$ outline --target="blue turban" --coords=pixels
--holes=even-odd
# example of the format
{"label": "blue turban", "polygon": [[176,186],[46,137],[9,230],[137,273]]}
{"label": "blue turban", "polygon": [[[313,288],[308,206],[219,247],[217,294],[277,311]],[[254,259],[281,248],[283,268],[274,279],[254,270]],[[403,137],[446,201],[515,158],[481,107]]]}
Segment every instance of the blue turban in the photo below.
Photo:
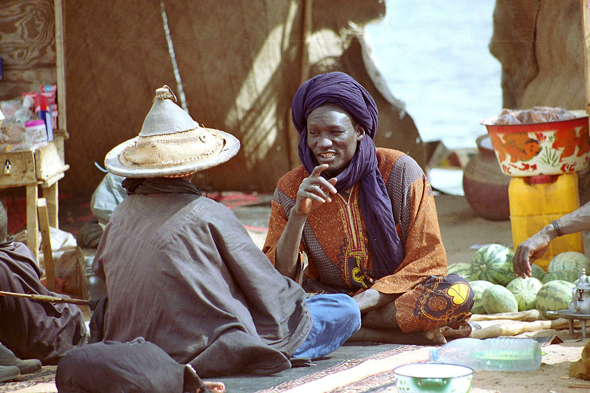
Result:
{"label": "blue turban", "polygon": [[[307,117],[315,109],[325,104],[334,104],[345,110],[365,129],[366,135],[359,143],[356,153],[345,170],[337,176],[338,180],[335,186],[339,192],[350,188],[360,181],[359,197],[361,210],[369,235],[369,244],[373,259],[373,263],[376,279],[392,274],[404,259],[404,249],[397,233],[391,204],[384,181],[379,171],[376,155],[376,149],[373,139],[377,131],[378,119],[378,112],[376,104],[367,90],[346,73],[334,72],[316,76],[304,83],[298,90],[292,102],[292,116],[293,122],[300,135],[298,150],[300,158],[306,170],[310,175],[317,163],[307,143]],[[327,179],[326,172],[320,175]]]}

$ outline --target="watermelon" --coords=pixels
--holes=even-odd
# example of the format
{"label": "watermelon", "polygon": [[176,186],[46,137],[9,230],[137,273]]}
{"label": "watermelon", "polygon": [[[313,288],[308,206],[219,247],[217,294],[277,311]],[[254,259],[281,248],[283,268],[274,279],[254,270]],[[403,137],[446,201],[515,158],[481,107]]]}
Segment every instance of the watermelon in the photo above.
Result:
{"label": "watermelon", "polygon": [[548,272],[552,272],[566,270],[570,270],[576,272],[578,278],[582,273],[582,269],[586,269],[586,272],[590,272],[590,259],[582,253],[573,251],[566,251],[568,252],[563,252],[555,256],[551,261],[548,267]]}
{"label": "watermelon", "polygon": [[543,278],[546,274],[546,272],[539,266],[535,264],[533,264],[531,265],[532,277],[538,278],[537,279],[542,281]]}
{"label": "watermelon", "polygon": [[483,291],[482,298],[482,304],[487,313],[491,314],[509,312],[518,312],[518,304],[513,294],[505,287],[501,285],[495,284],[490,286]]}
{"label": "watermelon", "polygon": [[573,283],[576,279],[579,279],[579,275],[575,272],[570,270],[563,270],[559,271],[555,271],[549,272],[543,277],[542,282],[544,284],[550,281],[557,280],[561,280],[571,282]]}
{"label": "watermelon", "polygon": [[573,298],[573,290],[576,286],[573,283],[561,280],[556,280],[545,283],[536,294],[535,303],[536,307],[543,315],[546,319],[557,319],[557,316],[547,315],[546,311],[555,311],[564,309],[568,309],[568,307]]}
{"label": "watermelon", "polygon": [[482,302],[482,295],[484,290],[488,287],[494,285],[491,282],[482,280],[476,280],[474,281],[470,281],[469,283],[471,287],[474,294],[474,304],[471,311],[474,314],[485,314],[486,312]]}
{"label": "watermelon", "polygon": [[535,308],[535,300],[537,293],[544,284],[539,279],[532,277],[528,277],[524,279],[520,277],[517,277],[509,283],[506,287],[509,291],[513,293],[518,305],[518,311],[523,311],[533,309]]}
{"label": "watermelon", "polygon": [[447,273],[449,274],[453,274],[451,273],[457,274],[467,281],[469,281],[471,276],[471,263],[460,262],[458,263],[450,264],[447,268]]}
{"label": "watermelon", "polygon": [[514,252],[511,248],[498,244],[489,244],[479,249],[472,258],[471,269],[471,280],[484,280],[504,286],[514,279],[515,275],[512,263]]}

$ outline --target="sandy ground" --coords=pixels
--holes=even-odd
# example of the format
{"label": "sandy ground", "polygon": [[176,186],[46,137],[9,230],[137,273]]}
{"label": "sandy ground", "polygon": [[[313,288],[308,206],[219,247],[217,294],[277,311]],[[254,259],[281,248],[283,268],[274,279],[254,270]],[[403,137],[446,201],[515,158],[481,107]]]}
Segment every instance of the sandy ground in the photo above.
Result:
{"label": "sandy ground", "polygon": [[443,243],[446,249],[449,264],[460,262],[470,262],[478,247],[483,244],[496,243],[512,246],[512,240],[511,225],[509,220],[503,221],[493,221],[484,219],[478,216],[475,212],[469,205],[464,197],[460,196],[444,195],[439,195],[435,197],[439,221]]}

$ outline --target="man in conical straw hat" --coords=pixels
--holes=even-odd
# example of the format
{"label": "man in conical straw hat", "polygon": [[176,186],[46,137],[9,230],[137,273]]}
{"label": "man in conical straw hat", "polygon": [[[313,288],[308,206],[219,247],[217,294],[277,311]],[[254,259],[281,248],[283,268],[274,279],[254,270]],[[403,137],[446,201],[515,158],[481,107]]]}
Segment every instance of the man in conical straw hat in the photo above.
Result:
{"label": "man in conical straw hat", "polygon": [[[243,373],[270,374],[291,367],[290,358],[317,358],[335,350],[360,328],[360,314],[355,303],[346,296],[335,295],[318,296],[306,301],[306,294],[298,284],[280,274],[256,245],[233,213],[226,207],[201,195],[190,179],[195,172],[223,163],[236,154],[239,148],[237,139],[222,131],[201,127],[173,101],[174,96],[168,87],[156,90],[156,97],[139,136],[116,147],[105,158],[107,171],[127,178],[122,183],[129,195],[114,211],[97,251],[93,266],[95,274],[106,281],[108,299],[101,339],[127,342],[140,336],[160,347],[178,362],[191,364],[202,377]],[[333,319],[331,311],[335,307],[352,310]]]}

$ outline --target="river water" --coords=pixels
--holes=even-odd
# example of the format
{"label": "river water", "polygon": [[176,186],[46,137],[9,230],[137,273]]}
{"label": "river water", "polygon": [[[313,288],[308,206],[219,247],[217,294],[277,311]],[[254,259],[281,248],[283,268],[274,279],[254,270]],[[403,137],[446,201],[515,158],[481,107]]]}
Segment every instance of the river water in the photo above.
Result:
{"label": "river water", "polygon": [[405,102],[407,111],[413,118],[424,141],[442,140],[448,149],[476,148],[475,139],[486,132],[485,127],[479,124],[481,120],[499,113],[502,108],[501,65],[489,52],[488,45],[493,32],[492,21],[495,0],[386,0],[387,12],[385,17],[380,23],[367,26],[366,37],[373,49],[372,56],[394,96]]}

